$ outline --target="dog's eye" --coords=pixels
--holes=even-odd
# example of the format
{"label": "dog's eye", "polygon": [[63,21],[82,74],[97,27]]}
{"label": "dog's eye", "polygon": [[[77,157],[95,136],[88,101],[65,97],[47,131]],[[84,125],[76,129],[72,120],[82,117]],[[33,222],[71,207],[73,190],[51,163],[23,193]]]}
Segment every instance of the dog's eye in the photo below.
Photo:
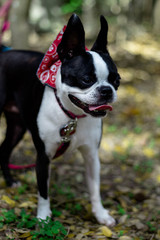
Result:
{"label": "dog's eye", "polygon": [[94,83],[94,81],[93,77],[85,76],[87,77],[82,78],[83,83],[87,85],[89,85],[93,83]]}
{"label": "dog's eye", "polygon": [[120,79],[121,79],[119,74],[114,73],[110,73],[108,79],[108,80],[115,88],[117,90],[120,84]]}
{"label": "dog's eye", "polygon": [[116,90],[117,90],[120,84],[120,78],[119,78],[115,80],[114,79],[113,85],[114,85]]}

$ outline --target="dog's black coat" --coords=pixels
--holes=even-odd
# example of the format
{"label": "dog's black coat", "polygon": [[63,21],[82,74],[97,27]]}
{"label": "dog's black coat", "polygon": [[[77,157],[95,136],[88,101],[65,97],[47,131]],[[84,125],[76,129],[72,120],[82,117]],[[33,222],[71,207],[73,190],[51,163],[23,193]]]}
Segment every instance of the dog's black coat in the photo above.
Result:
{"label": "dog's black coat", "polygon": [[4,111],[7,123],[7,128],[6,137],[4,141],[0,147],[0,162],[2,171],[8,186],[12,185],[14,181],[11,176],[9,172],[8,165],[10,155],[12,151],[16,144],[20,141],[24,134],[27,128],[32,134],[33,140],[37,146],[39,150],[44,148],[43,144],[39,137],[37,127],[36,120],[40,105],[44,89],[44,86],[40,82],[36,75],[37,69],[43,57],[42,53],[31,51],[25,51],[11,50],[0,54],[0,115]]}

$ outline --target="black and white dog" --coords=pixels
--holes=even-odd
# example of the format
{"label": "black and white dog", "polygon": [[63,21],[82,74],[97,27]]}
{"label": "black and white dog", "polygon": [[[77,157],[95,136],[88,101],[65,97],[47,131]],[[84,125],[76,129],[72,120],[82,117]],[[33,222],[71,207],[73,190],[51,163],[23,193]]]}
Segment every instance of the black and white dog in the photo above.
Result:
{"label": "black and white dog", "polygon": [[32,137],[37,153],[36,169],[38,188],[39,193],[38,198],[38,207],[37,218],[44,219],[51,214],[50,203],[48,195],[49,175],[49,162],[55,155],[58,147],[69,142],[66,150],[65,155],[76,149],[80,150],[85,160],[87,182],[89,190],[92,207],[92,211],[99,223],[113,226],[115,221],[104,208],[101,203],[100,190],[100,166],[98,154],[98,150],[101,138],[102,128],[102,119],[112,107],[108,104],[114,102],[117,97],[117,90],[121,81],[115,65],[106,47],[107,43],[108,23],[102,15],[101,18],[101,28],[96,41],[90,51],[85,51],[85,36],[83,26],[78,16],[74,14],[69,20],[67,27],[57,51],[62,64],[57,74],[56,83],[56,91],[49,87],[42,85],[36,75],[38,67],[44,55],[38,52],[12,50],[0,54],[0,113],[4,112],[7,123],[6,137],[0,148],[0,162],[2,171],[7,184],[11,186],[15,184],[8,167],[10,155],[13,149],[22,138],[27,128],[31,133]]}

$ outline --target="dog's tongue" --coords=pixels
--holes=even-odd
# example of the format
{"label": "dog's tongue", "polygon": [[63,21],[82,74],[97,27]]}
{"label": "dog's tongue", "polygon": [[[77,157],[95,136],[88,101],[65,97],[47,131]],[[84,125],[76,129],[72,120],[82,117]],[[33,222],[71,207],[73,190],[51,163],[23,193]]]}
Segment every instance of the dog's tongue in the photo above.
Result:
{"label": "dog's tongue", "polygon": [[90,111],[101,110],[107,110],[112,111],[112,106],[110,105],[101,105],[99,106],[90,106],[89,109]]}

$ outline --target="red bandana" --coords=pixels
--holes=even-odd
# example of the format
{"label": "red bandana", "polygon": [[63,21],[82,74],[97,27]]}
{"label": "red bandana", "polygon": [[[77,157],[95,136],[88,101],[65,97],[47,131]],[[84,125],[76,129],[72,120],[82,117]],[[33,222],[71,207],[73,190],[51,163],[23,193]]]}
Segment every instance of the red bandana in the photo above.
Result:
{"label": "red bandana", "polygon": [[[61,31],[59,33],[56,38],[51,45],[45,55],[41,62],[37,71],[37,75],[40,80],[42,83],[42,84],[50,86],[52,88],[56,89],[56,85],[55,84],[57,72],[60,66],[61,66],[61,62],[58,55],[57,50],[57,48],[61,41],[65,30],[66,30],[66,24]],[[87,51],[88,51],[87,47],[86,50]]]}
{"label": "red bandana", "polygon": [[56,88],[55,84],[57,72],[61,64],[61,62],[59,59],[58,53],[57,52],[57,48],[59,44],[60,43],[64,32],[66,28],[66,26],[64,26],[62,30],[59,33],[56,38],[51,45],[45,55],[38,69],[37,74],[38,77],[42,83],[42,84],[47,85],[53,88]]}

